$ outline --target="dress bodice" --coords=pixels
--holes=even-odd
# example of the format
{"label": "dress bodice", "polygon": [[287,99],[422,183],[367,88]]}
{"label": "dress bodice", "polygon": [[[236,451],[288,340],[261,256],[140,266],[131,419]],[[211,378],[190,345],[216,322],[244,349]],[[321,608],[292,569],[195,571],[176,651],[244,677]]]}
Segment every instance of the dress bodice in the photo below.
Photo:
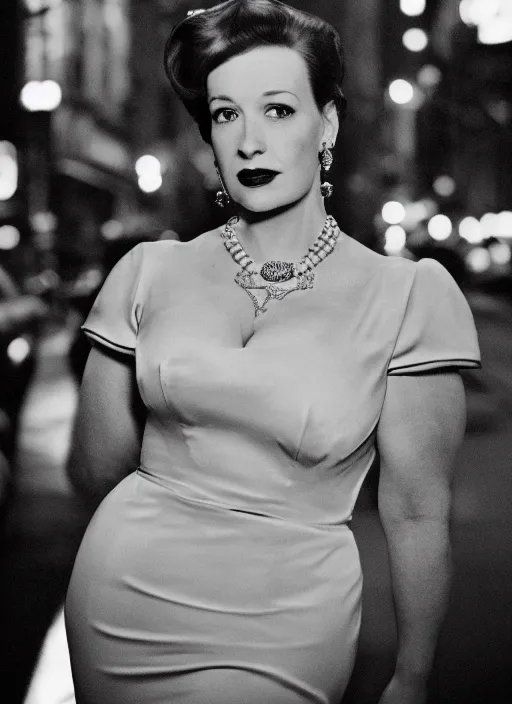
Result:
{"label": "dress bodice", "polygon": [[[343,234],[334,253],[317,268],[314,289],[296,292],[268,304],[268,312],[254,320],[254,328],[246,340],[236,336],[222,277],[233,278],[236,270],[228,256],[225,272],[220,277],[215,258],[207,256],[213,245],[207,234],[190,243],[162,242],[139,245],[117,264],[105,284],[83,328],[92,340],[136,356],[137,380],[148,414],[139,470],[188,499],[309,524],[334,526],[350,519],[359,488],[374,459],[376,429],[384,401],[388,374],[420,372],[439,367],[470,367],[479,365],[478,345],[469,307],[452,278],[438,263],[428,259],[417,263],[402,259],[382,257]],[[246,297],[245,292],[232,284],[235,296]]]}

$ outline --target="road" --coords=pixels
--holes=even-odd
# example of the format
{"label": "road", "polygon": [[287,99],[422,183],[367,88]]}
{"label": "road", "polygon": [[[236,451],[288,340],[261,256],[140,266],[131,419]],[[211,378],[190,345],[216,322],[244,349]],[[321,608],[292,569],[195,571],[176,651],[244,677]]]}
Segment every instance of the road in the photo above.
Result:
{"label": "road", "polygon": [[[483,294],[470,296],[482,348],[484,369],[465,376],[468,395],[468,431],[460,454],[454,492],[453,533],[455,572],[450,608],[439,646],[430,704],[508,704],[512,699],[512,506],[512,307]],[[64,358],[70,338],[66,330],[58,330],[47,336],[41,350],[38,373],[26,406],[17,471],[17,487],[7,521],[0,568],[0,608],[1,612],[0,653],[2,691],[9,691],[8,704],[70,704],[73,700],[65,638],[59,615],[73,560],[86,520],[66,480],[63,468],[77,394]],[[395,633],[386,546],[377,513],[367,492],[362,490],[352,525],[361,555],[364,577],[363,620],[359,654],[346,704],[374,704],[393,668]],[[39,666],[31,676],[39,656]]]}

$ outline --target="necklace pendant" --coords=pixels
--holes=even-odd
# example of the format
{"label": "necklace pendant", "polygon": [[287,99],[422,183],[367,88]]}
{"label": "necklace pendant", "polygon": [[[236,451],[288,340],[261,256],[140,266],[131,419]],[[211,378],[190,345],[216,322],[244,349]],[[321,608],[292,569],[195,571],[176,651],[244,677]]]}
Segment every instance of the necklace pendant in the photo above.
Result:
{"label": "necklace pendant", "polygon": [[304,273],[297,275],[297,289],[300,290],[312,289],[314,287],[315,273],[311,270],[309,270]]}
{"label": "necklace pendant", "polygon": [[258,286],[250,272],[242,271],[237,273],[234,280],[248,295],[255,309],[255,317],[258,317],[262,314],[267,311],[266,305],[271,297],[271,296],[266,286]]}
{"label": "necklace pendant", "polygon": [[328,215],[321,233],[298,264],[281,261],[269,261],[263,264],[259,271],[254,261],[248,256],[236,236],[232,226],[236,224],[237,219],[231,219],[225,226],[221,234],[226,248],[232,258],[241,268],[235,278],[235,282],[245,291],[252,301],[256,318],[267,311],[267,305],[270,300],[283,300],[290,292],[310,289],[314,287],[315,276],[313,269],[333,251],[340,234],[339,228],[332,217]]}
{"label": "necklace pendant", "polygon": [[267,311],[267,305],[270,300],[282,300],[290,293],[294,291],[312,289],[314,285],[315,275],[313,271],[309,270],[303,272],[295,272],[293,277],[287,281],[273,283],[265,281],[261,275],[263,282],[257,280],[259,275],[245,271],[241,271],[237,273],[234,280],[247,294],[250,298],[253,304],[255,311],[255,316],[258,317]]}
{"label": "necklace pendant", "polygon": [[261,267],[260,274],[264,280],[274,283],[278,283],[290,280],[294,275],[294,267],[292,263],[280,261],[268,261]]}
{"label": "necklace pendant", "polygon": [[255,288],[256,286],[253,275],[250,271],[242,270],[236,274],[235,281],[239,286],[247,290],[249,288]]}

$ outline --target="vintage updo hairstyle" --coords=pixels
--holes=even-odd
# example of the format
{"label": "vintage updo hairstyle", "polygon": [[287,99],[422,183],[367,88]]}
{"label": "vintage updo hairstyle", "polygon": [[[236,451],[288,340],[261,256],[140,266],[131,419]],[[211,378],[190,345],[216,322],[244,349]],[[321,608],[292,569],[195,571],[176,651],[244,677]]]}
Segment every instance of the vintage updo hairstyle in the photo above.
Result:
{"label": "vintage updo hairstyle", "polygon": [[341,89],[344,72],[344,67],[340,37],[336,30],[327,22],[310,14],[297,10],[277,0],[228,0],[220,4],[186,18],[176,25],[165,44],[164,63],[167,77],[185,106],[198,125],[202,137],[207,143],[211,143],[211,117],[208,109],[206,83],[210,72],[231,58],[260,46],[280,46],[296,49],[307,63],[313,94],[320,111],[332,100],[335,104],[341,121],[345,117],[346,101]]}

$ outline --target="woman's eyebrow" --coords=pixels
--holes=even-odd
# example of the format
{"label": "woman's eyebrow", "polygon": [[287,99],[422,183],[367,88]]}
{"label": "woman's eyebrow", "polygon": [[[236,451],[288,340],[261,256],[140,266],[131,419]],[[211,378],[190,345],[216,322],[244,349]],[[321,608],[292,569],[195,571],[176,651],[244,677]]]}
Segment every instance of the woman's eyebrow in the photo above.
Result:
{"label": "woman's eyebrow", "polygon": [[284,93],[287,93],[292,95],[299,100],[298,96],[294,93],[288,90],[284,89],[282,90],[275,90],[267,91],[263,93],[263,96],[272,96]]}
{"label": "woman's eyebrow", "polygon": [[234,102],[229,96],[221,95],[217,96],[214,96],[209,100],[208,104],[211,104],[213,101],[218,100],[223,100],[231,102]]}
{"label": "woman's eyebrow", "polygon": [[[262,94],[263,97],[273,96],[285,93],[292,95],[298,100],[299,100],[298,96],[294,93],[288,90],[284,89],[277,90],[273,90],[267,91]],[[210,104],[216,100],[224,100],[230,102],[236,102],[228,96],[224,95],[220,95],[218,96],[214,96],[209,100],[208,104]]]}

